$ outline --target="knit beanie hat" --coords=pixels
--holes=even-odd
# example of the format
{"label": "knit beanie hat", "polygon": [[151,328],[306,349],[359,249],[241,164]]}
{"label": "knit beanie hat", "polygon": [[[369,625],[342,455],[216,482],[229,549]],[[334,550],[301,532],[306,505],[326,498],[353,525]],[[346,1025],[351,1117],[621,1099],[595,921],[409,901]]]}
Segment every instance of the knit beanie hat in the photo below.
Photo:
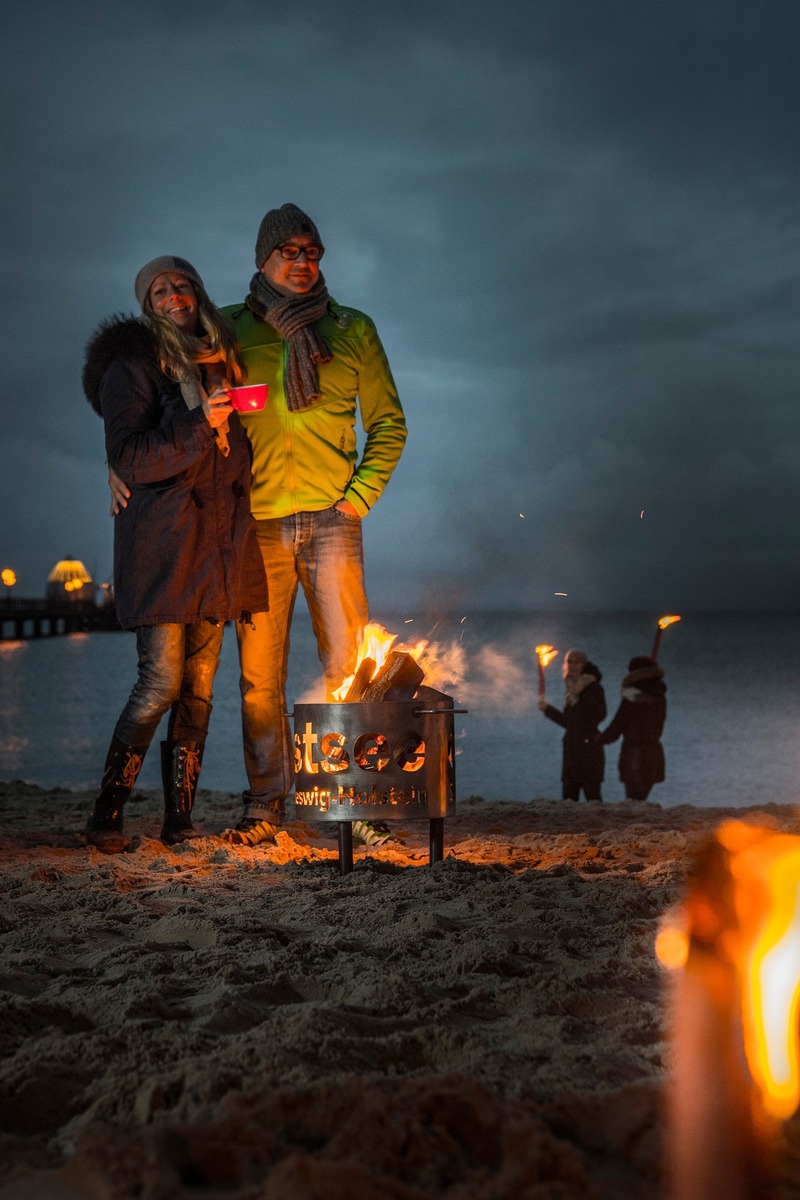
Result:
{"label": "knit beanie hat", "polygon": [[260,270],[269,254],[277,247],[292,237],[301,234],[311,235],[323,251],[324,247],[317,228],[313,221],[296,205],[288,203],[279,208],[268,211],[261,222],[256,242],[255,253],[256,266]]}
{"label": "knit beanie hat", "polygon": [[643,656],[636,656],[630,660],[627,671],[632,672],[655,666],[654,660],[651,657]]}
{"label": "knit beanie hat", "polygon": [[185,276],[205,290],[204,284],[197,270],[186,260],[177,256],[160,256],[147,263],[137,274],[134,285],[135,293],[140,306],[144,311],[144,305],[153,281],[162,273],[178,273]]}

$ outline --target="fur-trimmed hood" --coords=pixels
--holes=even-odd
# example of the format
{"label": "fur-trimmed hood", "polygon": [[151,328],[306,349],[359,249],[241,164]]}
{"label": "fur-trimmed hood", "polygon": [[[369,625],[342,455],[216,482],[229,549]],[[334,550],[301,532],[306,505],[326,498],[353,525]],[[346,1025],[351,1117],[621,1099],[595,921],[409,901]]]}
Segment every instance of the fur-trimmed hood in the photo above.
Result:
{"label": "fur-trimmed hood", "polygon": [[665,695],[667,688],[663,680],[664,672],[660,666],[655,664],[629,672],[622,680],[621,693],[623,698],[636,703],[653,704]]}
{"label": "fur-trimmed hood", "polygon": [[82,378],[83,391],[95,412],[101,415],[100,392],[102,380],[114,359],[123,358],[140,362],[148,368],[156,377],[160,374],[157,363],[155,338],[153,334],[140,318],[117,314],[101,322],[87,343]]}

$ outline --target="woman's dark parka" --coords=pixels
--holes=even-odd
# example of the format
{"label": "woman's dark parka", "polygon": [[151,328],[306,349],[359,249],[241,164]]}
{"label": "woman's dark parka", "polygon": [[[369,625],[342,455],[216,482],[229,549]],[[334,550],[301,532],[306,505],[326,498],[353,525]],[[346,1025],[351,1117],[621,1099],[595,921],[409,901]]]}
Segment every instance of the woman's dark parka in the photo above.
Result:
{"label": "woman's dark parka", "polygon": [[544,715],[564,728],[562,771],[562,780],[591,785],[602,781],[604,773],[604,752],[598,737],[598,726],[607,714],[604,690],[600,682],[602,678],[600,670],[592,663],[587,663],[584,668],[585,675],[594,677],[592,682],[585,686],[574,703],[567,704],[562,711],[551,705],[543,709]]}
{"label": "woman's dark parka", "polygon": [[246,436],[235,412],[229,419],[229,455],[223,456],[202,408],[187,409],[178,384],[163,374],[157,362],[155,338],[142,320],[115,318],[102,324],[88,343],[83,374],[84,390],[93,408],[103,417],[108,463],[132,491],[127,507],[114,518],[114,580],[117,615],[123,627],[172,623],[187,624],[208,619],[225,621],[268,609],[266,579],[249,503],[250,453]]}
{"label": "woman's dark parka", "polygon": [[665,780],[665,760],[663,748],[660,741],[666,718],[666,686],[663,680],[663,670],[655,664],[629,672],[622,681],[622,701],[612,721],[601,735],[604,745],[623,737],[619,760],[619,778],[623,783],[637,787],[649,787]]}

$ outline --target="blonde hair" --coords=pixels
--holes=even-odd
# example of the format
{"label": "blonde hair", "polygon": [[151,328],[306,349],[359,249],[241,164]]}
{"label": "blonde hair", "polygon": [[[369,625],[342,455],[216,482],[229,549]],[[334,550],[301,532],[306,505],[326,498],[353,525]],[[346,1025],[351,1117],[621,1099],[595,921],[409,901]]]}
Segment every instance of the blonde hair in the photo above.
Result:
{"label": "blonde hair", "polygon": [[[155,336],[159,366],[166,375],[174,379],[199,378],[196,339],[185,334],[172,320],[153,311],[149,291],[142,304],[144,320]],[[246,372],[239,353],[233,326],[209,298],[203,286],[194,279],[189,279],[198,302],[199,323],[206,336],[208,350],[221,355],[221,360],[225,365],[225,372],[235,385],[246,379]]]}

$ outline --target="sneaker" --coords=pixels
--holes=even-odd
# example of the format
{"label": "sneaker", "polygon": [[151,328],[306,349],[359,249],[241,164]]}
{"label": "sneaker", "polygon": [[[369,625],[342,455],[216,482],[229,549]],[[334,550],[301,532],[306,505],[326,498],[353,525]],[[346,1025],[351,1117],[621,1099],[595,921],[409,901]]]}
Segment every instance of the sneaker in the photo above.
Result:
{"label": "sneaker", "polygon": [[354,837],[367,845],[376,846],[381,846],[397,841],[389,826],[382,822],[370,822],[359,820],[352,823],[352,833]]}
{"label": "sneaker", "polygon": [[252,846],[260,844],[274,844],[276,840],[276,835],[281,827],[268,821],[251,818],[242,818],[235,828],[226,830],[224,836],[226,840],[233,844]]}

